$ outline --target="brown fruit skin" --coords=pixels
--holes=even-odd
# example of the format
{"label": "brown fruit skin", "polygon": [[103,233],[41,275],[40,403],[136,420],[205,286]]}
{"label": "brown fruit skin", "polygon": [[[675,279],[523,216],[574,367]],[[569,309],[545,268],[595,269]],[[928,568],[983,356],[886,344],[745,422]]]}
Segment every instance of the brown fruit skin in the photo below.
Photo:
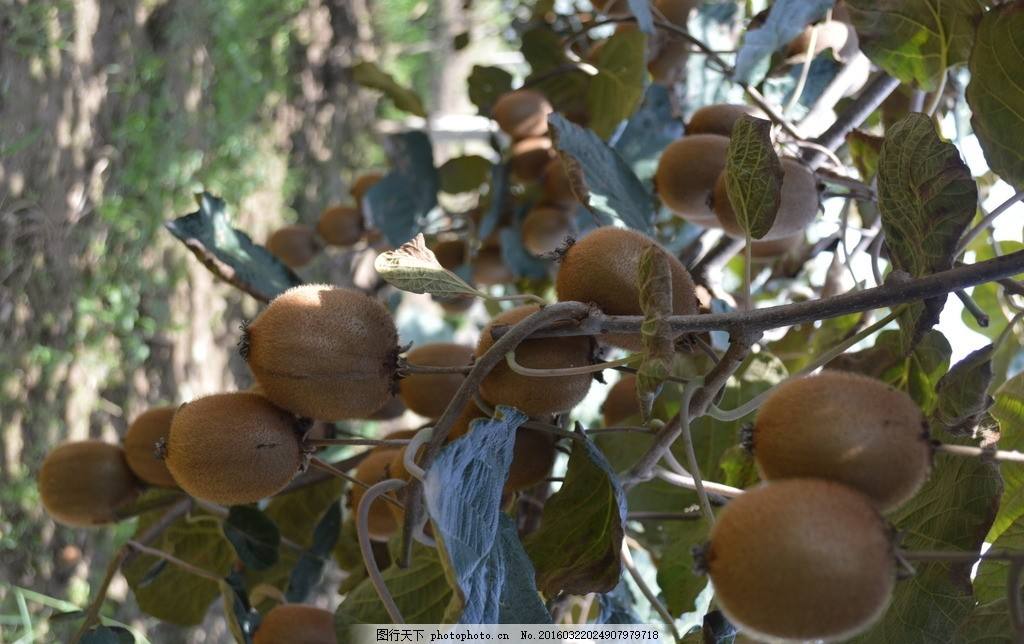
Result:
{"label": "brown fruit skin", "polygon": [[544,136],[548,132],[547,116],[554,110],[542,93],[532,90],[524,89],[507,93],[498,98],[492,109],[492,116],[502,130],[511,136],[515,140]]}
{"label": "brown fruit skin", "polygon": [[305,285],[290,289],[276,298],[246,329],[247,361],[266,396],[275,404],[299,416],[326,421],[366,417],[381,408],[391,396],[397,360],[397,332],[390,314],[380,302],[354,290],[321,285]]}
{"label": "brown fruit skin", "polygon": [[[560,301],[578,301],[596,304],[604,313],[611,315],[643,315],[640,305],[639,265],[642,254],[651,245],[658,245],[655,241],[635,231],[611,227],[602,227],[595,230],[569,248],[562,261],[556,279],[556,291]],[[690,275],[678,259],[666,251],[672,276],[673,315],[698,314],[695,286]],[[641,337],[637,335],[606,335],[598,338],[603,342],[635,351],[642,349]]]}
{"label": "brown fruit skin", "polygon": [[505,263],[501,254],[500,245],[484,245],[479,251],[471,263],[473,274],[473,279],[476,284],[486,286],[511,283],[515,278],[511,270]]}
{"label": "brown fruit skin", "polygon": [[[392,477],[389,466],[399,448],[387,446],[380,446],[374,448],[370,453],[359,465],[354,474],[355,478],[371,486],[379,482]],[[397,532],[399,525],[394,515],[387,507],[392,505],[379,497],[370,508],[368,516],[368,533],[371,539],[378,541],[386,541]],[[350,487],[348,498],[348,507],[353,513],[357,512],[360,503],[365,493],[365,489],[360,486],[354,485]]]}
{"label": "brown fruit skin", "polygon": [[466,259],[466,243],[460,239],[449,239],[436,242],[431,250],[442,267],[452,270],[464,264]]}
{"label": "brown fruit skin", "polygon": [[358,177],[353,183],[350,189],[350,193],[357,205],[361,207],[363,197],[370,188],[383,178],[383,174],[379,172],[368,172]]}
{"label": "brown fruit skin", "polygon": [[[407,408],[426,418],[435,419],[440,417],[464,380],[465,375],[456,373],[448,374],[412,374],[399,381],[400,395]],[[406,354],[406,361],[411,365],[434,366],[467,366],[472,363],[474,352],[472,347],[451,343],[430,343],[414,348]]]}
{"label": "brown fruit skin", "polygon": [[[804,233],[802,231],[791,236],[769,241],[753,241],[751,245],[751,256],[753,260],[771,260],[783,255],[788,254],[802,244],[805,239]],[[739,253],[743,256],[744,250]]]}
{"label": "brown fruit skin", "polygon": [[162,439],[166,442],[169,435],[171,423],[177,408],[173,406],[164,406],[147,410],[132,421],[123,439],[123,447],[127,464],[138,478],[151,485],[167,487],[177,487],[176,483],[163,460],[156,455],[156,443]]}
{"label": "brown fruit skin", "polygon": [[[531,416],[559,413],[570,410],[586,396],[592,381],[591,374],[556,377],[538,377],[524,376],[512,371],[503,359],[481,383],[480,394],[485,401],[493,405],[510,405]],[[567,338],[547,338],[523,341],[515,351],[518,364],[532,368],[559,368],[578,367],[591,364],[591,338],[584,336]],[[496,325],[517,323],[540,309],[537,305],[528,305],[509,309],[496,317],[482,330],[476,350],[477,359],[493,345],[491,329]]]}
{"label": "brown fruit skin", "polygon": [[805,61],[807,51],[810,45],[811,34],[813,30],[818,31],[812,58],[828,49],[832,49],[836,58],[841,62],[849,60],[857,51],[859,47],[859,41],[855,30],[851,25],[839,20],[827,20],[812,26],[807,26],[802,33],[792,40],[787,46],[786,50],[787,62],[791,64],[799,64]]}
{"label": "brown fruit skin", "polygon": [[530,182],[539,179],[543,173],[549,161],[553,159],[555,155],[551,140],[546,137],[535,137],[521,140],[513,144],[509,164],[512,174],[522,182]]}
{"label": "brown fruit skin", "polygon": [[299,442],[298,422],[291,414],[275,406],[262,396],[248,392],[234,392],[206,396],[181,406],[174,416],[166,449],[165,463],[178,485],[190,495],[210,502],[228,505],[251,503],[275,494],[290,482],[301,466],[303,457]]}
{"label": "brown fruit skin", "polygon": [[553,252],[564,245],[567,238],[571,237],[575,229],[575,223],[572,213],[559,208],[544,206],[539,206],[532,209],[523,220],[521,230],[523,244],[527,251],[536,256],[542,256]]}
{"label": "brown fruit skin", "polygon": [[[639,399],[636,392],[636,376],[632,374],[624,374],[610,389],[601,408],[604,426],[609,427],[617,425],[630,418],[639,417],[641,411]],[[652,411],[653,418],[665,419],[667,415],[665,407],[665,397],[663,393],[655,399]]]}
{"label": "brown fruit skin", "polygon": [[[802,233],[814,219],[818,212],[820,202],[817,184],[814,173],[796,159],[782,158],[782,167],[784,172],[780,205],[775,221],[770,229],[759,241],[772,241]],[[744,234],[738,222],[727,193],[727,175],[724,170],[715,183],[713,198],[713,207],[721,226],[730,236],[743,238]]]}
{"label": "brown fruit skin", "polygon": [[95,440],[62,443],[49,451],[40,468],[37,479],[40,496],[44,508],[56,522],[73,527],[88,527],[116,522],[115,511],[121,506],[134,500],[140,491],[139,482],[129,468],[122,447]]}
{"label": "brown fruit skin", "polygon": [[321,247],[312,228],[304,225],[284,226],[276,231],[268,238],[265,246],[270,253],[290,268],[299,268],[306,265],[313,260],[320,251]]}
{"label": "brown fruit skin", "polygon": [[748,115],[760,118],[765,118],[764,113],[756,107],[742,104],[713,104],[700,108],[694,112],[686,126],[686,135],[705,134],[715,134],[730,137],[736,121],[743,115]]}
{"label": "brown fruit skin", "polygon": [[792,479],[759,485],[730,501],[718,516],[704,560],[715,591],[716,602],[731,622],[749,635],[773,641],[845,640],[868,628],[887,608],[894,585],[896,565],[888,527],[867,497],[839,483],[812,479]]}
{"label": "brown fruit skin", "polygon": [[764,479],[819,478],[840,482],[870,497],[883,513],[892,511],[915,495],[928,478],[932,462],[932,448],[927,436],[927,424],[919,407],[908,395],[876,379],[854,373],[824,370],[821,374],[788,380],[770,395],[757,414],[753,436],[755,460]]}
{"label": "brown fruit skin", "polygon": [[570,180],[560,159],[556,156],[547,163],[542,176],[544,199],[547,203],[569,207],[579,203],[577,198],[572,189]]}
{"label": "brown fruit skin", "polygon": [[329,244],[335,246],[352,246],[362,238],[365,228],[361,211],[355,207],[338,205],[325,209],[321,214],[317,226],[317,233]]}
{"label": "brown fruit skin", "polygon": [[668,208],[681,217],[703,227],[719,227],[718,219],[708,204],[717,179],[725,167],[729,138],[724,136],[711,134],[695,134],[682,137],[668,146],[660,157],[655,177],[655,185],[659,197]]}
{"label": "brown fruit skin", "polygon": [[264,616],[253,638],[253,644],[337,644],[333,614],[326,610],[312,606],[299,604],[279,604]]}

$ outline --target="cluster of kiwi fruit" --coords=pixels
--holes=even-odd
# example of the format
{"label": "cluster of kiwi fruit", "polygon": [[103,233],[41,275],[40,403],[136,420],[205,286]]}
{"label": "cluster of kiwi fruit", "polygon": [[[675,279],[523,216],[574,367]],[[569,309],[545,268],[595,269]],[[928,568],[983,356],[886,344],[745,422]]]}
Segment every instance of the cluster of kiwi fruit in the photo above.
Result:
{"label": "cluster of kiwi fruit", "polygon": [[893,589],[898,568],[892,530],[884,518],[916,494],[930,474],[933,448],[922,411],[908,395],[876,379],[854,373],[828,371],[784,382],[761,406],[747,441],[764,482],[729,502],[719,515],[700,559],[711,579],[719,607],[744,633],[771,641],[843,640],[866,630],[886,611]]}
{"label": "cluster of kiwi fruit", "polygon": [[350,193],[356,205],[336,204],[326,208],[320,214],[316,227],[303,224],[287,225],[276,230],[266,239],[265,246],[269,252],[290,268],[300,268],[310,263],[326,246],[349,247],[363,239],[367,231],[361,204],[364,195],[383,175],[377,172],[368,172],[357,177],[350,189]]}

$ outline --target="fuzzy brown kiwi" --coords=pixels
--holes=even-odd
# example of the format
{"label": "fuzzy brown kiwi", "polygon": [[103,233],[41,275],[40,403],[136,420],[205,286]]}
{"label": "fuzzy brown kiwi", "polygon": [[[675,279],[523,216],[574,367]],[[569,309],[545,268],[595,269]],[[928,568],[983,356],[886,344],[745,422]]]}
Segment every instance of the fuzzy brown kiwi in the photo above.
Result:
{"label": "fuzzy brown kiwi", "polygon": [[365,417],[381,408],[391,395],[395,381],[398,350],[396,329],[390,314],[380,302],[354,290],[323,285],[305,285],[290,289],[277,297],[246,329],[242,344],[244,356],[266,396],[277,405],[299,416],[328,421]]}
{"label": "fuzzy brown kiwi", "polygon": [[513,175],[522,182],[529,182],[539,179],[543,173],[549,161],[553,159],[555,155],[551,140],[544,136],[528,138],[518,141],[512,145],[509,166]]}
{"label": "fuzzy brown kiwi", "polygon": [[[513,406],[531,416],[558,413],[570,410],[586,396],[592,381],[591,374],[556,377],[540,377],[524,376],[512,371],[503,359],[481,382],[480,393],[484,400],[493,405],[503,404]],[[515,350],[516,361],[524,367],[545,369],[579,367],[591,364],[591,339],[585,335],[576,337],[533,339],[522,342]],[[539,310],[538,305],[527,305],[510,309],[495,317],[482,331],[476,350],[478,359],[494,344],[490,330],[496,325],[513,325]]]}
{"label": "fuzzy brown kiwi", "polygon": [[321,243],[317,240],[315,232],[311,227],[303,225],[292,225],[277,229],[267,240],[265,246],[270,253],[290,268],[299,268],[308,264],[321,250]]}
{"label": "fuzzy brown kiwi", "polygon": [[62,443],[50,451],[44,459],[39,471],[37,481],[43,507],[54,520],[64,525],[75,527],[87,527],[111,523],[117,520],[116,512],[118,508],[134,500],[140,491],[140,484],[128,465],[122,447],[95,440]]}
{"label": "fuzzy brown kiwi", "polygon": [[661,153],[655,177],[655,185],[659,197],[668,208],[681,217],[703,227],[719,227],[718,219],[709,204],[716,180],[725,168],[729,137],[713,134],[696,134],[684,136],[672,143]]}
{"label": "fuzzy brown kiwi", "polygon": [[496,244],[485,244],[479,251],[471,263],[474,282],[480,285],[487,286],[501,284],[507,284],[516,278],[502,258],[500,246]]}
{"label": "fuzzy brown kiwi", "polygon": [[165,463],[178,485],[190,495],[210,502],[228,505],[251,503],[274,494],[287,485],[302,466],[303,456],[300,444],[301,422],[263,397],[249,392],[233,392],[206,396],[181,406],[174,416],[166,449]]}
{"label": "fuzzy brown kiwi", "polygon": [[[635,417],[639,418],[641,412],[639,399],[636,390],[636,376],[632,374],[624,374],[609,390],[601,409],[604,427],[609,427],[617,425],[626,420]],[[663,393],[655,399],[652,409],[652,417],[660,419],[667,419],[666,398]]]}
{"label": "fuzzy brown kiwi", "polygon": [[813,30],[816,31],[815,44],[812,58],[827,50],[832,50],[836,59],[842,62],[849,60],[857,51],[859,47],[859,41],[854,28],[848,23],[838,20],[827,20],[814,25],[810,25],[787,45],[786,50],[787,64],[800,64],[805,61]]}
{"label": "fuzzy brown kiwi", "polygon": [[[639,263],[643,253],[652,245],[658,246],[655,241],[635,231],[611,227],[602,227],[595,230],[569,248],[563,257],[556,279],[556,290],[560,301],[592,302],[608,315],[643,315],[640,305]],[[670,266],[672,281],[672,310],[675,315],[697,314],[698,310],[694,284],[687,270],[672,254],[665,251]],[[642,348],[640,335],[602,335],[600,341],[636,351]]]}
{"label": "fuzzy brown kiwi", "polygon": [[571,237],[575,229],[575,223],[572,213],[560,208],[545,206],[539,206],[532,209],[523,220],[521,227],[522,242],[527,251],[536,256],[543,256],[553,252],[564,245],[567,238]]}
{"label": "fuzzy brown kiwi", "polygon": [[752,435],[755,459],[763,478],[768,480],[811,477],[833,480],[857,489],[872,499],[884,513],[892,511],[915,495],[927,479],[931,468],[933,451],[928,436],[926,420],[919,406],[906,394],[881,381],[860,374],[837,371],[824,371],[817,375],[792,379],[779,386],[767,399],[758,412]]}
{"label": "fuzzy brown kiwi", "polygon": [[756,107],[742,104],[713,104],[700,108],[694,112],[686,126],[686,135],[703,134],[714,134],[729,137],[737,120],[745,114],[759,118],[765,118],[764,113]]}
{"label": "fuzzy brown kiwi", "polygon": [[548,203],[563,206],[574,206],[579,203],[574,192],[568,175],[560,159],[556,157],[548,162],[544,169],[542,178],[543,186],[544,201]]}
{"label": "fuzzy brown kiwi", "polygon": [[384,175],[379,172],[369,172],[361,175],[354,181],[350,189],[350,193],[358,206],[361,208],[362,200],[368,190],[373,187],[376,183],[382,179]]}
{"label": "fuzzy brown kiwi", "polygon": [[548,129],[547,117],[554,110],[542,93],[528,89],[523,89],[503,94],[498,98],[492,108],[492,116],[502,130],[516,140],[542,136],[546,134]]}
{"label": "fuzzy brown kiwi", "polygon": [[123,439],[123,447],[127,464],[138,478],[151,485],[169,487],[177,486],[163,459],[157,456],[157,443],[163,441],[165,445],[169,435],[171,423],[177,406],[163,406],[150,409],[141,414],[133,420]]}
{"label": "fuzzy brown kiwi", "polygon": [[253,637],[253,644],[337,644],[333,613],[317,607],[300,604],[279,604],[264,615]]}
{"label": "fuzzy brown kiwi", "polygon": [[329,244],[335,246],[350,246],[356,243],[362,238],[365,228],[361,211],[357,208],[349,206],[337,205],[326,209],[321,213],[316,229],[320,236]]}
{"label": "fuzzy brown kiwi", "polygon": [[731,500],[719,514],[702,561],[715,590],[715,600],[731,622],[750,635],[773,641],[845,640],[868,628],[886,609],[893,590],[896,568],[890,529],[867,497],[836,482],[812,479],[793,479],[765,483]]}
{"label": "fuzzy brown kiwi", "polygon": [[[459,373],[437,374],[417,374],[413,373],[399,381],[400,396],[409,409],[427,418],[435,419],[440,417],[464,380],[465,376]],[[430,343],[414,348],[406,354],[406,361],[412,365],[451,367],[472,365],[474,351],[472,347],[451,343]]]}
{"label": "fuzzy brown kiwi", "polygon": [[[373,448],[357,467],[354,473],[355,478],[369,486],[390,478],[401,478],[393,473],[390,466],[394,457],[404,448],[388,445],[381,445]],[[378,541],[387,541],[399,529],[399,523],[393,513],[389,508],[392,504],[382,499],[377,499],[371,507],[368,516],[368,533],[371,539]],[[346,498],[347,505],[351,512],[356,513],[366,490],[362,486],[352,485]],[[389,434],[384,438],[393,439],[411,439],[416,430],[403,430]],[[396,498],[392,492],[388,495]]]}
{"label": "fuzzy brown kiwi", "polygon": [[431,249],[441,266],[447,269],[452,270],[464,264],[466,260],[466,242],[460,239],[446,239],[437,241]]}
{"label": "fuzzy brown kiwi", "polygon": [[[798,160],[790,158],[782,158],[782,167],[784,171],[779,209],[772,227],[759,241],[772,241],[802,233],[814,219],[819,209],[820,201],[816,178],[813,172]],[[727,184],[727,172],[723,170],[715,184],[712,202],[713,208],[721,226],[727,234],[736,237],[744,236],[728,197]]]}

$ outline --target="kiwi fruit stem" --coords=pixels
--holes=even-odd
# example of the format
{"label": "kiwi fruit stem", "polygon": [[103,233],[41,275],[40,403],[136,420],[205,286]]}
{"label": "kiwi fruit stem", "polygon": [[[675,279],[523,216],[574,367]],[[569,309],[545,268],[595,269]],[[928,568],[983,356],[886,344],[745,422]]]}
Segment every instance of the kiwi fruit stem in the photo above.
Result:
{"label": "kiwi fruit stem", "polygon": [[[372,486],[368,485],[362,481],[347,473],[334,467],[328,463],[316,457],[310,458],[310,465],[329,473],[350,483],[368,491]],[[404,510],[404,504],[389,496],[384,496],[385,500],[393,505]]]}
{"label": "kiwi fruit stem", "polygon": [[340,445],[357,445],[380,446],[388,446],[401,447],[407,444],[410,440],[402,439],[384,439],[352,438],[324,438],[322,439],[306,439],[303,445],[314,447],[322,447]]}
{"label": "kiwi fruit stem", "polygon": [[622,359],[597,364],[578,367],[547,369],[538,369],[526,367],[517,363],[514,350],[505,355],[506,361],[511,370],[521,375],[535,377],[552,377],[571,376],[597,372],[620,366],[626,366],[640,359],[641,355],[634,354]]}

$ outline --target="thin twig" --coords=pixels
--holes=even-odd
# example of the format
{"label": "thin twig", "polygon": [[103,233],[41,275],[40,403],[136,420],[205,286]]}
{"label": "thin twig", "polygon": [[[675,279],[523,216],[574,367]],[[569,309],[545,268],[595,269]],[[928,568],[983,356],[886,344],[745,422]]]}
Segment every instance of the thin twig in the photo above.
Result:
{"label": "thin twig", "polygon": [[103,579],[93,599],[87,608],[84,620],[72,638],[72,644],[77,644],[88,630],[100,621],[100,610],[108,592],[110,584],[123,563],[129,551],[126,546],[122,546],[115,553],[108,565]]}
{"label": "thin twig", "polygon": [[954,253],[954,257],[962,254],[976,237],[982,232],[990,227],[998,217],[1024,197],[1024,190],[1020,190],[983,217],[979,223],[964,234],[960,240]]}
{"label": "thin twig", "polygon": [[676,628],[674,620],[668,610],[662,603],[660,599],[643,579],[632,558],[627,540],[623,539],[621,557],[623,565],[643,594],[662,618],[671,631],[676,642],[680,642],[680,636]]}
{"label": "thin twig", "polygon": [[988,460],[1003,462],[1024,463],[1024,453],[1016,451],[1000,450],[993,448],[939,443],[933,447],[936,451],[959,456],[976,457]]}
{"label": "thin twig", "polygon": [[406,482],[399,479],[388,479],[371,486],[363,496],[358,506],[356,524],[358,541],[364,564],[372,583],[388,614],[394,624],[406,624],[405,620],[393,599],[378,567],[373,553],[368,531],[369,512],[374,501],[383,494],[385,499],[392,498],[385,493],[405,487]]}
{"label": "thin twig", "polygon": [[406,374],[426,375],[439,374],[462,374],[467,373],[472,369],[472,365],[446,366],[420,365],[404,362],[400,367],[401,371]]}
{"label": "thin twig", "polygon": [[[315,457],[310,460],[310,464],[315,467],[362,488],[368,491],[372,486],[366,484],[348,473],[338,469],[318,458]],[[385,497],[386,501],[399,508],[404,509],[403,504],[392,497]]]}
{"label": "thin twig", "polygon": [[948,70],[941,75],[939,85],[931,96],[928,106],[924,109],[924,113],[930,117],[934,116],[941,102],[947,82]]}
{"label": "thin twig", "polygon": [[622,359],[578,367],[556,368],[544,369],[530,368],[517,363],[514,350],[505,354],[506,362],[510,369],[517,374],[529,377],[560,377],[590,374],[619,366],[625,366],[632,362],[636,362],[641,356],[632,355]]}
{"label": "thin twig", "polygon": [[715,520],[713,511],[705,489],[703,483],[699,465],[694,446],[690,429],[690,421],[689,410],[692,397],[697,387],[697,383],[692,383],[684,388],[680,410],[680,418],[679,422],[690,474],[694,481],[696,492],[704,515],[710,525],[714,525]]}
{"label": "thin twig", "polygon": [[964,290],[958,290],[954,292],[961,301],[965,309],[975,320],[981,328],[988,327],[990,322],[990,318]]}
{"label": "thin twig", "polygon": [[171,554],[159,549],[147,546],[137,541],[130,540],[125,544],[135,550],[164,560],[192,574],[217,583],[221,582],[222,578],[216,575],[190,563],[180,559]]}
{"label": "thin twig", "polygon": [[679,520],[683,521],[700,519],[702,515],[701,511],[691,512],[671,512],[649,511],[632,511],[627,514],[627,520]]}
{"label": "thin twig", "polygon": [[[882,73],[867,84],[858,97],[844,110],[827,130],[815,139],[816,142],[833,151],[839,148],[845,140],[848,133],[862,124],[895,89],[899,84],[898,80],[886,74]],[[804,154],[804,159],[814,168],[819,165],[825,156],[819,152],[811,151]]]}
{"label": "thin twig", "polygon": [[818,27],[812,27],[811,32],[800,75],[791,97],[783,109],[783,114],[790,112],[796,105],[804,90],[809,75],[809,71],[814,58],[814,54],[818,36]]}
{"label": "thin twig", "polygon": [[[696,491],[696,481],[694,477],[685,475],[677,474],[661,467],[655,467],[654,472],[658,478],[677,486]],[[702,484],[707,492],[725,498],[734,498],[743,493],[744,490],[712,481],[702,481]]]}
{"label": "thin twig", "polygon": [[409,443],[409,439],[380,439],[358,438],[315,438],[313,439],[306,439],[303,441],[305,445],[315,447],[321,447],[343,445],[368,446],[383,446],[402,447]]}

